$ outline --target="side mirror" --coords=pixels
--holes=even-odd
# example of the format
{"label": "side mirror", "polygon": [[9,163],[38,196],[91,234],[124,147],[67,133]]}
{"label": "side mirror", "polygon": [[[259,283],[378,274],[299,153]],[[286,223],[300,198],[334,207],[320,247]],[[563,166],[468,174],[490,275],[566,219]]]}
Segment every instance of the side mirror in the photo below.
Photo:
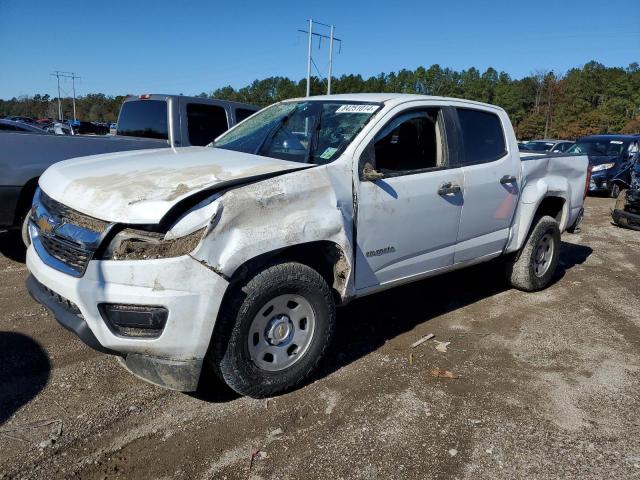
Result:
{"label": "side mirror", "polygon": [[367,162],[363,167],[362,178],[367,181],[375,182],[375,181],[383,179],[385,177],[383,173],[376,171],[371,164]]}

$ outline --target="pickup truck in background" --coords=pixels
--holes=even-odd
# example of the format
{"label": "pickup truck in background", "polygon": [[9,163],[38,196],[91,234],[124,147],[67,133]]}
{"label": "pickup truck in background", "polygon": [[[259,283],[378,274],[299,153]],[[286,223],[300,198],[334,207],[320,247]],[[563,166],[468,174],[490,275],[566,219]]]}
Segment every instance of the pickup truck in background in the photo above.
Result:
{"label": "pickup truck in background", "polygon": [[575,229],[582,216],[588,178],[587,156],[521,157],[509,118],[500,107],[459,99],[387,93],[322,96],[285,101],[270,106],[218,137],[211,146],[124,153],[69,160],[52,166],[42,175],[28,222],[32,242],[27,252],[30,295],[50,310],[58,321],[95,349],[117,355],[128,370],[153,383],[181,391],[196,390],[205,362],[236,392],[255,397],[273,396],[301,384],[312,374],[330,344],[336,321],[336,306],[378,291],[501,257],[511,286],[528,292],[544,288],[552,281],[559,261],[561,232]]}
{"label": "pickup truck in background", "polygon": [[629,189],[631,182],[631,172],[635,161],[639,155],[640,135],[593,135],[580,138],[567,152],[567,154],[586,155],[592,168],[592,173],[589,188],[589,193],[604,193],[614,198],[618,197],[622,189]]}
{"label": "pickup truck in background", "polygon": [[238,103],[205,98],[155,94],[151,95],[130,96],[124,101],[119,114],[117,134],[113,136],[69,136],[18,131],[15,122],[4,122],[0,127],[0,213],[0,231],[18,228],[22,225],[37,185],[38,178],[47,167],[59,161],[75,157],[124,151],[200,145],[206,145],[230,127],[257,111],[257,107]]}

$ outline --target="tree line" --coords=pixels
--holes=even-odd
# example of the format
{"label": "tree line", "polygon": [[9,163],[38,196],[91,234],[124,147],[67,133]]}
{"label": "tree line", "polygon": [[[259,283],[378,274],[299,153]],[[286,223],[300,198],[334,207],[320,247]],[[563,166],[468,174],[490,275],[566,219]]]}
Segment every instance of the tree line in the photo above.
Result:
{"label": "tree line", "polygon": [[[571,139],[584,135],[603,133],[640,133],[640,64],[634,63],[625,68],[605,66],[593,60],[580,68],[574,68],[562,74],[547,70],[537,71],[521,79],[513,79],[509,74],[489,68],[482,72],[475,68],[459,71],[434,65],[428,68],[421,67],[364,78],[356,73],[332,79],[332,93],[384,92],[395,93],[412,93],[463,98],[499,105],[509,113],[519,139],[548,138],[553,137]],[[306,80],[295,81],[284,77],[269,77],[238,89],[228,86],[198,96],[223,99],[263,106],[292,97],[304,97],[306,90]],[[57,117],[57,100],[46,95],[35,96],[0,100],[0,116],[21,115],[36,117]],[[113,97],[100,94],[90,94],[76,100],[77,118],[93,121],[115,121],[124,96]],[[325,94],[326,81],[312,76],[311,95]],[[69,117],[72,108],[70,99],[63,99],[64,117]]]}

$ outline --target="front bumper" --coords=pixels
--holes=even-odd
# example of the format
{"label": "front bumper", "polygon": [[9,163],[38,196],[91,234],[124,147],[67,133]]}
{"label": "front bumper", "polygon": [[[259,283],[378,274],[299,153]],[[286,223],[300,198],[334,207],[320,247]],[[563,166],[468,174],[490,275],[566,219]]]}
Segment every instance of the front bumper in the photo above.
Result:
{"label": "front bumper", "polygon": [[[49,309],[63,326],[75,332],[90,346],[99,350],[120,355],[129,370],[148,381],[176,390],[191,391],[196,389],[203,361],[207,351],[222,299],[228,285],[227,281],[211,270],[189,256],[162,259],[129,261],[90,261],[83,277],[74,277],[54,269],[43,262],[32,245],[27,252],[27,267],[34,278],[30,282],[30,292],[35,299]],[[156,305],[165,307],[169,313],[162,333],[156,338],[125,337],[114,333],[103,319],[98,308],[100,303],[112,303],[130,305]],[[69,303],[58,304],[42,292],[47,293],[45,287],[76,306],[78,314],[67,308]]]}
{"label": "front bumper", "polygon": [[633,213],[623,210],[617,209],[612,210],[612,216],[614,223],[623,227],[630,228],[636,230],[640,230],[640,214]]}
{"label": "front bumper", "polygon": [[612,177],[606,173],[600,175],[596,174],[592,174],[589,186],[589,193],[610,193],[613,185],[611,181]]}

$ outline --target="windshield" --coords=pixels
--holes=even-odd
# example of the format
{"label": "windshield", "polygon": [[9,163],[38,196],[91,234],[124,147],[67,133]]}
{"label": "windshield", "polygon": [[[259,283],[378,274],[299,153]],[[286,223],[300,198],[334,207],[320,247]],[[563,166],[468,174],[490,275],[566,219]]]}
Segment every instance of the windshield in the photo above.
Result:
{"label": "windshield", "polygon": [[333,101],[310,101],[288,102],[276,104],[261,111],[218,138],[211,146],[231,150],[297,162],[318,164],[329,163],[339,156],[382,104]]}
{"label": "windshield", "polygon": [[567,151],[568,154],[584,154],[596,156],[618,156],[626,147],[628,144],[621,140],[605,140],[599,139],[590,140],[586,139],[584,140],[580,140]]}
{"label": "windshield", "polygon": [[531,151],[550,151],[555,144],[556,143],[551,142],[535,141],[531,141],[524,144],[524,149]]}

